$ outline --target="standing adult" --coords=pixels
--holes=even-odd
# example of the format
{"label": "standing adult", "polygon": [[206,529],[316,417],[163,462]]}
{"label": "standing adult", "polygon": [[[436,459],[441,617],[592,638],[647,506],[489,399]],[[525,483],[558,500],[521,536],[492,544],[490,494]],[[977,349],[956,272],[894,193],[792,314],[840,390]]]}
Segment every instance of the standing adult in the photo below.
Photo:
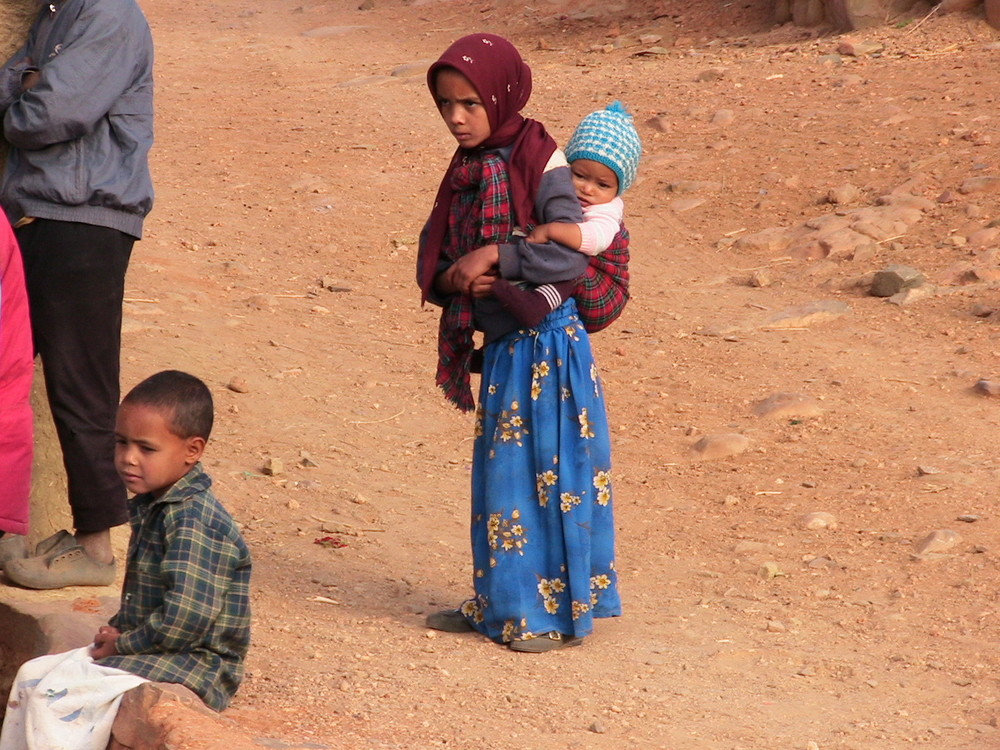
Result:
{"label": "standing adult", "polygon": [[147,20],[134,0],[45,0],[26,43],[0,71],[0,102],[5,137],[10,147],[0,195],[0,202],[16,232],[24,263],[35,352],[42,358],[50,407],[62,449],[75,534],[61,533],[41,543],[33,557],[9,561],[4,570],[13,582],[31,588],[57,588],[69,585],[107,585],[114,581],[116,570],[109,529],[127,521],[126,491],[114,468],[114,421],[119,398],[120,342],[124,279],[131,251],[154,201],[147,156],[153,140],[153,44]]}

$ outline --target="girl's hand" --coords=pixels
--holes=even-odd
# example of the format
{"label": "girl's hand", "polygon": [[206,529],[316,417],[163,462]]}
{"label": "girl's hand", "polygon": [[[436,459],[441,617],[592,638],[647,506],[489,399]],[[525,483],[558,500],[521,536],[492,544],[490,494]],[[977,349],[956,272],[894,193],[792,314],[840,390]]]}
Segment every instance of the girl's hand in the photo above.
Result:
{"label": "girl's hand", "polygon": [[475,296],[487,296],[483,293],[483,287],[492,287],[492,281],[486,282],[482,277],[493,276],[495,281],[496,272],[495,268],[499,261],[499,246],[494,244],[482,247],[468,253],[459,259],[445,272],[446,282],[458,292]]}
{"label": "girl's hand", "polygon": [[492,296],[492,287],[494,283],[499,277],[495,270],[490,272],[479,277],[473,281],[470,292],[473,297],[478,298],[482,298]]}

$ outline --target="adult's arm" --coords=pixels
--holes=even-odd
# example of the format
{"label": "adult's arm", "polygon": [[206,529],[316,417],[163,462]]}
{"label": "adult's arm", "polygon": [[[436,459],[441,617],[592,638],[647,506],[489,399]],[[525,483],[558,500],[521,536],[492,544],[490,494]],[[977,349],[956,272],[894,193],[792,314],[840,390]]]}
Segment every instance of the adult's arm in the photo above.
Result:
{"label": "adult's arm", "polygon": [[[499,245],[499,267],[501,276],[506,279],[522,279],[535,284],[540,284],[573,279],[585,272],[588,262],[587,257],[573,249],[556,242],[532,243],[522,239],[518,243]],[[563,163],[544,172],[536,197],[535,208],[540,223],[579,223],[583,221],[583,214],[572,184],[571,173],[563,158]]]}
{"label": "adult's arm", "polygon": [[44,148],[53,144],[75,140],[91,131],[97,122],[108,114],[124,92],[128,90],[148,61],[151,50],[148,26],[138,22],[129,7],[117,2],[87,3],[70,29],[59,54],[41,64],[39,81],[29,90],[25,91],[8,107],[4,120],[4,135],[13,146],[28,150]]}
{"label": "adult's arm", "polygon": [[34,67],[28,55],[28,42],[17,51],[13,54],[0,70],[0,112],[4,112],[22,95],[24,75]]}

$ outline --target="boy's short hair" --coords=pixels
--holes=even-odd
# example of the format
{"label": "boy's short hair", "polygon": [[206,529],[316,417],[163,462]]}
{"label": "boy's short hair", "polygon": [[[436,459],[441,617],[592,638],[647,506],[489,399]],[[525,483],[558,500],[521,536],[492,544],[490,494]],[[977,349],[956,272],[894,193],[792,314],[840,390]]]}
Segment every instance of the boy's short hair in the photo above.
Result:
{"label": "boy's short hair", "polygon": [[212,395],[207,386],[198,377],[176,370],[167,370],[154,374],[138,384],[122,399],[122,405],[143,405],[157,408],[170,415],[168,421],[171,432],[182,438],[199,437],[208,440],[214,421],[214,411]]}

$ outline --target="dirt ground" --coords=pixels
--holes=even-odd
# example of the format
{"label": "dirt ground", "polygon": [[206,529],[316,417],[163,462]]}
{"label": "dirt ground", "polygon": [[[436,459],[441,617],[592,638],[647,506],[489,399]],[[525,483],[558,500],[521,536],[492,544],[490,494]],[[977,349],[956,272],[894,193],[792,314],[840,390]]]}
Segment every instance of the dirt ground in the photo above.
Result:
{"label": "dirt ground", "polygon": [[[978,379],[1000,380],[1000,275],[991,221],[1000,218],[999,192],[966,180],[999,175],[997,124],[1000,34],[975,16],[917,16],[848,39],[882,44],[874,54],[836,54],[846,38],[769,24],[765,5],[696,0],[690,3],[426,2],[272,0],[144,0],[157,45],[156,205],[127,282],[123,386],[162,368],[196,372],[214,387],[219,418],[206,461],[220,496],[242,523],[255,555],[254,638],[246,682],[228,714],[269,747],[390,748],[660,748],[692,750],[893,750],[921,743],[943,750],[1000,747],[997,661],[1000,401],[972,391]],[[426,67],[454,38],[477,29],[509,35],[533,67],[536,89],[528,109],[563,143],[580,117],[618,97],[633,109],[645,147],[640,180],[625,197],[632,242],[633,299],[619,323],[594,338],[613,426],[623,618],[603,621],[581,648],[545,655],[516,654],[474,635],[435,634],[422,627],[425,613],[460,602],[471,590],[467,532],[471,419],[450,408],[433,386],[437,310],[420,306],[414,276],[415,241],[454,143],[436,113],[422,77]],[[869,207],[891,193],[919,198],[916,220],[851,256],[739,239]],[[916,267],[935,285],[930,294],[901,305],[867,294],[871,274],[895,262]],[[690,448],[704,436],[734,433],[749,439],[739,455],[699,460]],[[754,406],[774,393],[799,393],[812,408],[762,418]],[[844,303],[835,312],[776,322],[768,316],[813,302]],[[918,542],[936,529],[958,532],[952,546],[916,556]],[[825,512],[827,528],[805,529],[802,517]]]}

